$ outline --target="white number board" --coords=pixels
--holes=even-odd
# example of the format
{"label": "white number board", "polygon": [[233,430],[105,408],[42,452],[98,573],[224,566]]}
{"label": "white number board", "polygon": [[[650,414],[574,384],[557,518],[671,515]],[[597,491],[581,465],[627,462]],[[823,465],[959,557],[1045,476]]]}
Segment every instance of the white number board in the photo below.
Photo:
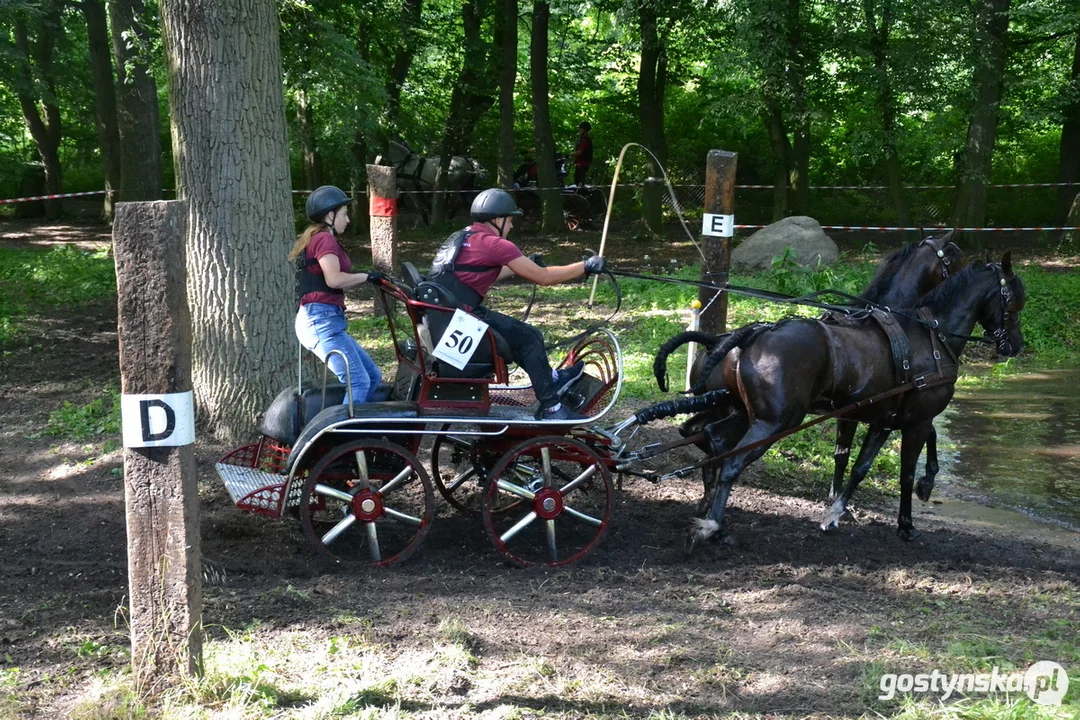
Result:
{"label": "white number board", "polygon": [[189,391],[184,393],[161,394],[121,394],[121,407],[123,443],[126,447],[152,447],[181,446],[193,443],[195,438],[193,393]]}
{"label": "white number board", "polygon": [[454,314],[440,341],[436,346],[432,354],[436,357],[447,362],[459,370],[463,369],[477,350],[481,342],[486,342],[484,336],[489,326],[477,318],[459,309]]}
{"label": "white number board", "polygon": [[703,214],[702,234],[706,236],[719,237],[733,237],[734,223],[734,214]]}

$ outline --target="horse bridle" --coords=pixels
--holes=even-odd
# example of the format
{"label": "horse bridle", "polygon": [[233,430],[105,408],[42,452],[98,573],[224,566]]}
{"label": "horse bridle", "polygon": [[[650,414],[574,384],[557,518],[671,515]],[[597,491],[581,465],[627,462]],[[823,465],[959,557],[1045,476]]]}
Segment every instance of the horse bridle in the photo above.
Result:
{"label": "horse bridle", "polygon": [[1005,349],[1006,343],[1011,350],[1011,341],[1008,336],[1009,330],[1016,326],[1019,321],[1018,313],[1010,312],[1010,305],[1014,296],[1009,283],[1005,276],[1003,268],[1000,263],[991,263],[987,265],[997,271],[999,282],[999,295],[1001,302],[1001,326],[994,330],[990,334],[1000,354],[1006,355]]}
{"label": "horse bridle", "polygon": [[941,245],[937,245],[938,239],[928,236],[919,245],[926,245],[932,248],[939,259],[941,266],[941,277],[946,280],[950,273],[950,266],[952,261],[945,251],[948,246],[954,244],[951,242]]}

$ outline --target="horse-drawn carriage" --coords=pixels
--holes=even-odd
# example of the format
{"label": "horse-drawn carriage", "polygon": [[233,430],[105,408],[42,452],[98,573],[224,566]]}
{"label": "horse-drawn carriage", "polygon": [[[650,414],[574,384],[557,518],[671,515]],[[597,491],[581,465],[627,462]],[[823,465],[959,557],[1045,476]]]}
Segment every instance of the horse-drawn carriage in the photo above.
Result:
{"label": "horse-drawn carriage", "polygon": [[[617,338],[604,329],[577,340],[560,367],[583,361],[587,369],[562,399],[585,418],[579,421],[535,420],[531,387],[511,385],[500,338],[488,328],[469,328],[470,318],[442,288],[408,271],[409,281],[380,280],[376,286],[396,351],[397,369],[381,400],[355,406],[344,385],[303,383],[283,391],[266,412],[259,442],[234,450],[215,466],[238,507],[275,518],[296,517],[313,546],[326,557],[388,565],[404,560],[418,547],[434,520],[434,489],[459,511],[481,516],[489,538],[502,555],[517,565],[565,565],[586,556],[601,541],[611,521],[614,495],[613,473],[640,475],[655,481],[702,472],[706,487],[698,520],[688,539],[688,548],[720,530],[728,495],[741,470],[780,438],[831,416],[871,425],[846,490],[834,484],[836,500],[821,529],[834,525],[891,430],[903,431],[899,533],[905,540],[915,536],[910,511],[916,461],[924,445],[932,441],[932,421],[949,403],[959,355],[976,323],[983,325],[1000,355],[1016,355],[1022,347],[1019,317],[1025,291],[1007,253],[1000,264],[973,264],[958,274],[942,247],[924,243],[881,271],[874,283],[908,283],[916,294],[937,286],[907,312],[873,302],[834,307],[846,320],[796,318],[773,324],[756,323],[719,337],[695,337],[711,351],[698,370],[698,395],[655,404],[606,429],[595,424],[614,407],[624,378]],[[682,441],[631,451],[619,435],[629,427],[678,414],[694,414],[684,425]],[[676,446],[695,444],[708,456],[698,464],[659,476],[641,470],[639,463]],[[417,455],[423,437],[433,436],[429,474]],[[848,454],[837,445],[837,479],[842,478]],[[919,497],[927,500],[933,477],[919,488]]]}

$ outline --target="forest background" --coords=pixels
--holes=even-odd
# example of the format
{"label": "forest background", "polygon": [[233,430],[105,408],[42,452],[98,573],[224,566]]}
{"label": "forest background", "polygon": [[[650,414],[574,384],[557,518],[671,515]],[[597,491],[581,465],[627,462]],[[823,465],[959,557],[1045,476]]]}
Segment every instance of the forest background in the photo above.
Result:
{"label": "forest background", "polygon": [[[677,183],[701,184],[710,147],[739,152],[738,183],[774,185],[772,190],[741,191],[737,204],[740,222],[768,221],[792,214],[811,214],[823,222],[859,224],[1075,225],[1077,187],[991,188],[992,183],[1077,183],[1080,156],[1080,4],[1073,0],[704,0],[534,0],[279,0],[278,10],[292,187],[305,190],[327,182],[363,190],[365,167],[397,136],[428,156],[470,155],[487,169],[484,185],[510,185],[512,170],[529,158],[539,159],[539,186],[556,185],[551,155],[572,151],[579,121],[591,121],[596,151],[590,182],[608,180],[619,149],[625,142],[640,141],[654,151]],[[153,0],[0,0],[0,198],[111,188],[121,200],[153,199],[174,187],[166,65],[158,6]],[[3,215],[61,214],[61,203],[0,206]],[[882,185],[881,191],[811,191],[810,185]],[[633,183],[657,171],[641,162],[624,177]],[[242,15],[244,2],[225,3]],[[911,185],[947,186],[916,191]]]}

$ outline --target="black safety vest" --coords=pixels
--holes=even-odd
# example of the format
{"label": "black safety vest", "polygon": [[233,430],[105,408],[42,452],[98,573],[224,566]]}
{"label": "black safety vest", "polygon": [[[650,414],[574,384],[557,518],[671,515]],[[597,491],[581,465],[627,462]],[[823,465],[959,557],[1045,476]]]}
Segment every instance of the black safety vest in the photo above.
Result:
{"label": "black safety vest", "polygon": [[455,275],[455,271],[472,272],[484,272],[502,268],[498,265],[477,265],[456,263],[456,260],[466,239],[475,232],[466,228],[450,235],[437,252],[428,275],[428,279],[443,287],[453,294],[461,303],[473,307],[480,305],[484,299],[481,295]]}
{"label": "black safety vest", "polygon": [[304,295],[314,292],[323,292],[338,295],[344,295],[344,290],[332,288],[328,286],[322,273],[315,273],[307,271],[308,267],[319,264],[317,259],[308,258],[306,249],[296,260],[295,284],[296,294],[296,301],[298,308]]}

